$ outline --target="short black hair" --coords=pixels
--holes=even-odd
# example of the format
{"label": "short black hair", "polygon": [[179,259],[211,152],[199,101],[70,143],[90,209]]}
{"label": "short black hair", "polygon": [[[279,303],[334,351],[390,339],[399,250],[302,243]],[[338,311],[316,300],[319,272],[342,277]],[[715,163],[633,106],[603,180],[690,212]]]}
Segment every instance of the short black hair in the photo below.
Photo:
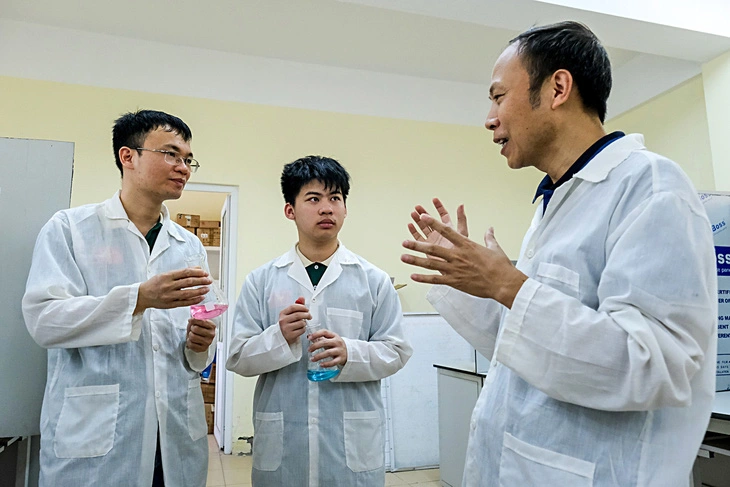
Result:
{"label": "short black hair", "polygon": [[148,110],[140,110],[127,113],[119,117],[114,123],[112,135],[113,148],[117,167],[123,175],[122,166],[119,156],[119,150],[123,147],[134,149],[142,147],[149,133],[160,128],[180,135],[185,142],[189,142],[192,138],[192,133],[187,124],[177,117],[160,111]]}
{"label": "short black hair", "polygon": [[327,190],[332,189],[341,193],[343,198],[343,202],[346,202],[350,187],[350,176],[343,166],[337,161],[331,158],[317,155],[310,155],[296,160],[284,166],[281,177],[281,187],[285,202],[294,205],[295,201],[303,186],[314,180],[321,182]]}
{"label": "short black hair", "polygon": [[606,120],[607,102],[612,86],[611,67],[607,52],[593,32],[586,25],[572,21],[566,21],[530,29],[511,40],[510,44],[517,43],[518,53],[530,77],[530,100],[534,108],[539,104],[539,93],[544,81],[560,68],[570,72],[585,107],[598,115],[602,124]]}

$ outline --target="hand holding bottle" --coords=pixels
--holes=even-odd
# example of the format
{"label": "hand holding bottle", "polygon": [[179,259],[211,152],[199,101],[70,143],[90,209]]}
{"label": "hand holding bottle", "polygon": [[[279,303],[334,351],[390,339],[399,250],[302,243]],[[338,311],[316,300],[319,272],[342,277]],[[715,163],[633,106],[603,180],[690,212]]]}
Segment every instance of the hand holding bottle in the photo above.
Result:
{"label": "hand holding bottle", "polygon": [[[199,320],[209,320],[219,316],[225,312],[228,308],[228,303],[224,294],[218,285],[210,279],[209,290],[205,295],[203,301],[193,305],[190,308],[192,318]],[[188,268],[205,270],[204,264],[205,260],[203,254],[197,254],[186,258],[186,264]]]}
{"label": "hand holding bottle", "polygon": [[279,324],[283,336],[290,345],[294,344],[306,330],[306,320],[310,320],[312,317],[308,309],[305,305],[305,301],[303,297],[299,297],[294,304],[289,306],[280,312],[279,317]]}

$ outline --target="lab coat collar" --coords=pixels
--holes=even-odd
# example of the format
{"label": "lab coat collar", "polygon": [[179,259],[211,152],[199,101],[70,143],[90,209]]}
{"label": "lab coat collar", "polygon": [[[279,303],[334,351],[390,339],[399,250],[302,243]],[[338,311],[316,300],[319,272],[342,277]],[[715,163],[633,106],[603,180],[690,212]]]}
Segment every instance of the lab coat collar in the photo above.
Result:
{"label": "lab coat collar", "polygon": [[123,206],[120,198],[121,190],[118,190],[112,197],[104,202],[104,206],[105,216],[112,220],[125,220],[129,221],[129,218]]}
{"label": "lab coat collar", "polygon": [[[332,265],[336,257],[340,264],[357,264],[358,262],[357,256],[346,248],[341,242],[338,242],[339,246],[333,255]],[[274,265],[278,268],[285,267],[297,261],[301,261],[298,256],[296,250],[296,244],[287,252],[274,261]]]}
{"label": "lab coat collar", "polygon": [[349,265],[358,264],[358,260],[355,254],[350,251],[339,241],[339,246],[321,280],[315,290],[303,264],[296,251],[296,246],[293,246],[288,252],[277,259],[274,263],[274,267],[281,268],[291,266],[287,274],[302,286],[310,291],[314,297],[338,278],[342,271],[342,265]]}
{"label": "lab coat collar", "polygon": [[628,158],[631,153],[637,150],[645,149],[643,135],[639,134],[629,134],[614,141],[597,154],[591,162],[573,176],[573,177],[595,183],[605,180],[610,172]]}
{"label": "lab coat collar", "polygon": [[179,225],[173,225],[171,220],[169,216],[169,211],[164,203],[162,206],[163,225],[163,229],[166,229],[168,234],[180,242],[184,242],[185,240],[181,233],[182,232],[187,232],[187,230],[183,230]]}
{"label": "lab coat collar", "polygon": [[[120,226],[124,226],[144,240],[144,236],[139,231],[129,218],[120,199],[121,190],[118,190],[114,195],[104,203],[104,208],[105,216],[111,220],[117,221]],[[186,241],[180,233],[180,229],[173,225],[169,217],[169,211],[163,203],[161,210],[162,216],[162,228],[159,234],[152,251],[151,258],[154,258],[169,247],[169,242],[166,236],[168,234],[180,242]]]}

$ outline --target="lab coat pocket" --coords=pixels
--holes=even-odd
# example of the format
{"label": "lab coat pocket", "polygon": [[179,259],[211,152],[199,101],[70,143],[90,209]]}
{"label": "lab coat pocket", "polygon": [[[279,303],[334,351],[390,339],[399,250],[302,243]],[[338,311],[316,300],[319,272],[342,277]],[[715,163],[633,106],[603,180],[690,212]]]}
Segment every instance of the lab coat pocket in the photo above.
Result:
{"label": "lab coat pocket", "polygon": [[253,454],[253,468],[264,471],[274,471],[278,469],[281,463],[283,455],[283,433],[284,429],[283,412],[275,412],[271,413],[261,412],[256,412],[255,416]]}
{"label": "lab coat pocket", "polygon": [[500,487],[513,487],[519,485],[537,485],[583,487],[592,487],[595,468],[595,464],[590,462],[532,445],[516,438],[508,433],[505,433],[500,464]]}
{"label": "lab coat pocket", "polygon": [[86,458],[102,456],[108,453],[113,447],[119,407],[119,384],[107,385],[71,387],[65,389],[64,398],[56,429],[54,440],[54,452],[58,458]]}
{"label": "lab coat pocket", "polygon": [[151,310],[154,311],[160,311],[161,316],[158,317],[153,314],[152,322],[158,320],[156,319],[169,320],[175,328],[182,329],[187,329],[188,321],[191,318],[190,307],[183,307],[173,308],[166,310]]}
{"label": "lab coat pocket", "polygon": [[187,418],[189,434],[192,440],[196,441],[206,435],[208,430],[205,415],[205,408],[202,393],[200,386],[200,379],[197,378],[189,381],[187,403],[188,407],[187,414]]}
{"label": "lab coat pocket", "polygon": [[346,462],[348,467],[354,472],[362,472],[382,468],[384,463],[383,444],[383,426],[380,411],[357,411],[349,412],[345,411],[344,416],[344,433]]}
{"label": "lab coat pocket", "polygon": [[559,265],[545,262],[540,262],[537,272],[537,277],[540,278],[540,281],[568,295],[578,298],[580,297],[580,275],[575,271]]}
{"label": "lab coat pocket", "polygon": [[363,317],[363,313],[358,311],[338,308],[327,308],[327,329],[343,337],[354,339],[360,338],[360,331],[362,327]]}

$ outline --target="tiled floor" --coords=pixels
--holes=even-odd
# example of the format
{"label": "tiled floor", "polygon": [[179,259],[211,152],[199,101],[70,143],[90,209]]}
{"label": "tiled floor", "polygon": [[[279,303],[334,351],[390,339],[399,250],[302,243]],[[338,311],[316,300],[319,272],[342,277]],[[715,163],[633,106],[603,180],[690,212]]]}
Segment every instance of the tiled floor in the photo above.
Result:
{"label": "tiled floor", "polygon": [[[252,456],[241,456],[235,453],[231,455],[225,455],[220,450],[213,435],[208,435],[209,453],[210,451],[207,487],[242,487],[251,486],[251,474]],[[439,469],[430,469],[426,470],[417,470],[393,473],[386,473],[386,479],[385,486],[390,487],[410,486],[429,487],[440,487],[439,474]]]}

